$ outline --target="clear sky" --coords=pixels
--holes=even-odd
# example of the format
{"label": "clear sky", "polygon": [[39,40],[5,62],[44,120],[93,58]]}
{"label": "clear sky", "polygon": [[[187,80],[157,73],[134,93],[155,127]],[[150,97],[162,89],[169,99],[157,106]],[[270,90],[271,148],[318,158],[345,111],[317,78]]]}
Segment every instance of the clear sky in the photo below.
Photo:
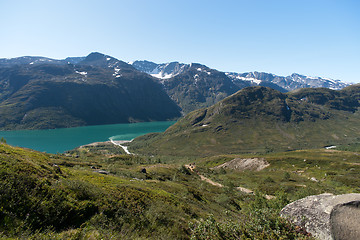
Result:
{"label": "clear sky", "polygon": [[23,56],[42,56],[59,59],[71,56],[85,56],[91,52],[96,51],[113,56],[123,61],[148,60],[159,63],[173,61],[178,61],[186,63],[197,62],[222,71],[244,72],[249,71],[262,71],[282,75],[288,75],[294,72],[306,75],[328,77],[349,82],[360,82],[360,0],[181,0],[53,0],[0,0],[0,58],[9,58]]}

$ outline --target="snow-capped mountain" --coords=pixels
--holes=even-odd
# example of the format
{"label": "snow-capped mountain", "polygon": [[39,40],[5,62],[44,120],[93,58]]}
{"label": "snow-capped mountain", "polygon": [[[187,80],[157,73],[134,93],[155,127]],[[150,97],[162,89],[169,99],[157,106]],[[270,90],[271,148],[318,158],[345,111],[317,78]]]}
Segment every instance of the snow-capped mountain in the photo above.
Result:
{"label": "snow-capped mountain", "polygon": [[323,87],[338,90],[350,85],[339,80],[333,80],[328,78],[314,77],[306,76],[295,73],[289,76],[284,77],[275,75],[270,73],[259,72],[237,73],[229,72],[225,74],[235,82],[238,81],[249,81],[253,85],[262,85],[266,83],[270,83],[275,84],[280,87],[287,90],[287,91],[291,91],[300,88],[314,88]]}
{"label": "snow-capped mountain", "polygon": [[[64,105],[64,112],[69,107],[62,103],[75,98],[69,104],[80,106],[77,110],[72,109],[69,116],[72,119],[80,114],[89,113],[81,109],[89,109],[79,103],[89,102],[100,111],[102,115],[111,114],[106,118],[115,123],[114,115],[123,121],[130,121],[146,119],[155,119],[155,112],[158,117],[162,110],[158,107],[154,108],[149,105],[146,110],[152,109],[153,113],[142,114],[138,116],[138,108],[144,105],[144,101],[158,105],[163,101],[169,110],[162,118],[166,119],[174,116],[181,111],[184,114],[199,108],[208,107],[244,88],[252,86],[263,86],[285,92],[301,88],[315,88],[320,87],[334,89],[341,89],[349,85],[338,80],[300,75],[295,73],[285,77],[269,73],[257,72],[236,73],[219,71],[198,63],[187,64],[176,62],[158,64],[150,61],[138,61],[127,63],[108,55],[94,52],[85,57],[71,57],[59,60],[42,57],[22,57],[10,59],[0,59],[0,108],[2,101],[8,101],[13,95],[22,89],[26,95],[32,96],[41,92],[33,92],[35,83],[44,84],[48,90],[53,92],[48,95],[59,101],[54,106]],[[87,119],[87,124],[102,122],[94,119],[90,115],[80,119]],[[93,99],[90,94],[100,95],[102,100]],[[49,99],[32,105],[43,107],[41,104],[49,102]],[[125,109],[129,117],[118,115]],[[19,104],[24,104],[16,98],[12,100]],[[81,94],[75,93],[80,90],[88,92]],[[5,118],[5,114],[0,120],[0,128],[2,122]],[[60,94],[58,98],[54,98],[55,94]],[[18,119],[23,116],[19,112]],[[70,98],[64,95],[69,93]],[[108,113],[103,113],[104,108]],[[70,88],[68,84],[74,84]],[[34,101],[38,98],[30,98]],[[128,106],[134,106],[131,110]],[[79,95],[86,100],[80,99]],[[154,99],[152,102],[148,98]],[[4,121],[3,126],[7,125]],[[128,105],[124,105],[127,101]]]}
{"label": "snow-capped mountain", "polygon": [[[243,88],[245,85],[252,86],[267,86],[283,92],[290,91],[301,88],[314,88],[323,87],[338,90],[350,85],[339,80],[334,80],[327,78],[305,76],[295,73],[289,76],[279,76],[274,74],[254,71],[256,72],[248,72],[242,73],[228,72],[224,73],[237,85],[241,85]],[[147,73],[159,79],[168,79],[178,75],[188,70],[191,66],[191,64],[187,64],[176,62],[158,64],[150,61],[136,61],[130,64],[138,70]],[[244,85],[244,81],[248,83]]]}
{"label": "snow-capped mountain", "polygon": [[183,72],[188,69],[189,69],[190,65],[191,64],[185,64],[177,62],[173,62],[167,63],[157,64],[153,62],[147,61],[136,61],[132,63],[133,67],[134,67],[138,70],[149,74],[156,78],[165,79],[171,78]]}

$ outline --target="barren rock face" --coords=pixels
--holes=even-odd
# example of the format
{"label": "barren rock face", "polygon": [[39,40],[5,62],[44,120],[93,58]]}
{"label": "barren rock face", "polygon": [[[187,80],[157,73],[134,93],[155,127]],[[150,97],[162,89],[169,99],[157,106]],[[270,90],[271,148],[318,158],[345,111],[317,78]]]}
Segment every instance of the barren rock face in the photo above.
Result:
{"label": "barren rock face", "polygon": [[344,239],[360,239],[360,194],[346,194],[337,196],[327,193],[325,194],[311,196],[301,199],[289,204],[282,209],[281,216],[288,218],[295,224],[304,228],[313,235],[321,240]]}

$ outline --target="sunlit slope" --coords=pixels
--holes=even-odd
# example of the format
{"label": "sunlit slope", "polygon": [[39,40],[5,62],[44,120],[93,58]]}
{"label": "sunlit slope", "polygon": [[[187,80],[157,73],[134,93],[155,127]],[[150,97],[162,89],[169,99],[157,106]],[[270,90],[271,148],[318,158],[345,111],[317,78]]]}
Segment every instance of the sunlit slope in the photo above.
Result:
{"label": "sunlit slope", "polygon": [[147,135],[137,138],[131,145],[131,150],[140,153],[148,154],[201,156],[229,153],[281,151],[299,149],[317,148],[331,145],[351,143],[360,141],[360,115],[358,111],[360,86],[356,85],[337,91],[323,88],[315,89],[303,89],[285,94],[269,88],[261,87],[252,87],[243,89],[211,107],[193,111],[180,120],[164,133]]}

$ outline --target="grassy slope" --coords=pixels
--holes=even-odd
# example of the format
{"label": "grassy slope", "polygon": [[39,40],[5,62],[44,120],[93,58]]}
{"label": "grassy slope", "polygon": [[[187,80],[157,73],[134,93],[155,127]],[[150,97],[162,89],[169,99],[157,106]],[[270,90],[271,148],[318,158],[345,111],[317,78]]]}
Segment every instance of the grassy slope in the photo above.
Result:
{"label": "grassy slope", "polygon": [[299,90],[286,95],[273,90],[260,87],[244,89],[209,108],[197,110],[187,115],[164,133],[147,135],[137,138],[130,146],[130,150],[144,154],[192,156],[210,156],[219,154],[238,153],[247,153],[281,151],[300,149],[318,148],[329,145],[346,144],[360,141],[360,114],[357,110],[359,103],[355,94],[360,90],[356,89],[352,94],[348,94],[352,88],[341,91],[334,91],[326,89]]}
{"label": "grassy slope", "polygon": [[[164,158],[122,155],[116,147],[107,149],[108,154],[104,154],[104,149],[82,149],[71,152],[74,157],[66,157],[62,155],[50,155],[0,144],[0,191],[1,215],[0,236],[9,237],[68,239],[98,239],[123,238],[188,239],[191,235],[196,239],[204,239],[208,237],[215,239],[229,238],[237,236],[256,238],[273,239],[281,236],[291,239],[297,235],[288,224],[279,219],[277,213],[287,202],[311,194],[326,192],[332,192],[336,194],[350,192],[360,192],[359,183],[360,157],[359,153],[328,150],[309,150],[261,155],[272,165],[261,172],[240,172],[232,170],[211,170],[210,168],[237,157],[253,157],[253,155],[226,155],[195,159],[198,173],[224,185],[223,188],[216,187],[200,180],[199,176],[186,170],[181,164],[166,163]],[[245,195],[234,189],[238,186],[246,187],[261,192],[278,196],[275,200],[266,201],[259,195]],[[93,171],[97,169],[108,171],[110,175],[103,175]],[[267,229],[263,237],[259,227]],[[311,181],[310,177],[315,177],[319,182]],[[229,226],[237,233],[229,232]],[[141,172],[142,167],[146,169],[146,173]],[[275,228],[281,229],[275,235]]]}
{"label": "grassy slope", "polygon": [[[255,157],[241,152],[269,152],[293,146],[292,138],[297,137],[296,147],[315,147],[319,144],[343,143],[343,148],[357,149],[358,114],[336,109],[345,102],[334,98],[328,109],[308,103],[298,106],[290,101],[285,102],[294,112],[302,107],[307,108],[307,114],[294,116],[302,119],[296,124],[290,121],[277,121],[275,128],[267,121],[260,122],[245,118],[241,121],[235,118],[217,118],[216,111],[232,111],[232,108],[222,108],[221,103],[206,111],[200,110],[190,114],[165,133],[176,137],[175,145],[169,139],[161,140],[158,134],[144,136],[141,148],[145,154],[136,156],[122,155],[122,150],[115,146],[86,147],[69,152],[67,156],[46,154],[0,144],[0,238],[69,239],[109,239],[113,238],[142,239],[239,239],[303,239],[307,238],[278,216],[279,210],[290,201],[312,194],[327,192],[335,193],[360,192],[359,186],[360,156],[358,152],[318,149],[259,154],[254,155],[265,158],[271,165],[261,172],[227,170],[210,168],[235,158]],[[257,112],[263,118],[276,119],[283,117],[284,101],[282,94]],[[247,195],[235,190],[239,186],[253,189],[260,194]],[[222,185],[222,189],[201,180],[198,173]],[[191,172],[181,165],[191,161],[197,165],[196,172]],[[264,200],[261,193],[277,196],[272,200]],[[245,146],[239,136],[252,140]],[[107,171],[108,175],[97,173],[97,169]],[[329,114],[336,114],[336,118],[328,119]],[[271,135],[271,142],[262,139]],[[271,108],[270,114],[262,114]],[[314,101],[323,101],[315,96]],[[140,172],[145,167],[146,173]]]}
{"label": "grassy slope", "polygon": [[[330,192],[336,194],[341,194],[349,192],[360,192],[359,184],[360,160],[360,154],[357,152],[347,152],[335,150],[317,149],[312,150],[302,150],[268,154],[254,156],[265,158],[271,165],[260,172],[245,171],[240,173],[234,170],[210,170],[210,168],[219,165],[236,157],[254,157],[253,155],[224,155],[204,158],[198,162],[198,169],[203,171],[206,175],[219,182],[227,184],[231,183],[234,186],[241,186],[260,191],[269,194],[273,194],[277,191],[285,191],[294,199],[307,195],[325,192]],[[317,181],[310,179],[314,177]]]}
{"label": "grassy slope", "polygon": [[[198,175],[190,172],[180,165],[159,163],[157,158],[145,158],[138,156],[114,155],[107,156],[90,152],[76,152],[71,153],[80,156],[75,158],[56,155],[50,155],[0,144],[0,209],[0,237],[4,238],[65,239],[98,239],[123,238],[132,239],[136,238],[157,239],[188,239],[191,235],[196,239],[212,236],[213,239],[220,239],[224,236],[248,236],[259,237],[264,233],[258,230],[254,220],[263,222],[259,224],[266,229],[266,238],[271,239],[271,236],[281,236],[292,239],[298,235],[290,225],[278,218],[277,213],[280,207],[287,203],[286,197],[271,201],[266,201],[260,196],[245,195],[229,186],[220,188],[201,181]],[[257,209],[269,211],[266,220],[261,216],[253,217]],[[109,175],[95,173],[91,166],[111,172]],[[230,233],[225,224],[232,224],[237,233]],[[220,175],[210,175],[223,183]],[[200,172],[207,173],[204,167],[199,167]],[[146,168],[148,173],[141,173],[141,168]],[[200,230],[205,227],[206,231]]]}

